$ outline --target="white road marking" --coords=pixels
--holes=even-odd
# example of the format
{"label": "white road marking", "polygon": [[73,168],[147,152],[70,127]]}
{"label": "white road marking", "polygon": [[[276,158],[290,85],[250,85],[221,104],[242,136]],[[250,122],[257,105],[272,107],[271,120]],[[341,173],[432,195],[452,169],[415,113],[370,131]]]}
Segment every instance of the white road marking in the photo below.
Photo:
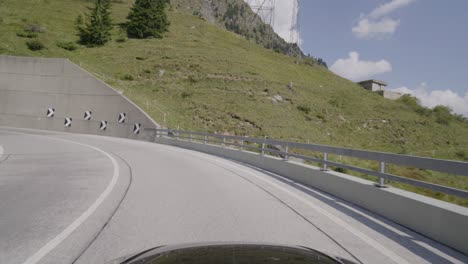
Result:
{"label": "white road marking", "polygon": [[47,243],[34,254],[27,259],[23,264],[36,264],[45,256],[55,248],[62,242],[93,214],[96,210],[107,197],[111,192],[115,186],[119,177],[119,167],[117,162],[110,154],[99,148],[93,146],[64,139],[41,135],[30,134],[17,132],[5,131],[5,132],[9,133],[25,135],[32,136],[44,137],[67,142],[74,144],[79,145],[93,149],[101,153],[111,160],[113,167],[113,173],[112,178],[109,184],[94,203],[83,213],[74,221],[59,234],[54,238]]}
{"label": "white road marking", "polygon": [[[201,155],[193,153],[193,151],[189,151],[185,150],[184,152],[189,152],[191,155],[212,160],[234,168],[238,170],[253,176],[261,180],[294,197],[302,202],[306,204],[319,213],[323,215],[332,221],[339,226],[340,226],[356,236],[369,245],[396,263],[403,264],[409,264],[406,260],[402,258],[392,251],[386,248],[375,240],[361,232],[347,223],[323,209],[315,205],[311,202],[303,197],[280,185],[273,181],[255,173],[245,169],[236,164],[232,164],[227,160],[221,158],[217,158],[209,154]],[[162,147],[169,148],[178,151],[176,149],[164,146],[160,146]]]}

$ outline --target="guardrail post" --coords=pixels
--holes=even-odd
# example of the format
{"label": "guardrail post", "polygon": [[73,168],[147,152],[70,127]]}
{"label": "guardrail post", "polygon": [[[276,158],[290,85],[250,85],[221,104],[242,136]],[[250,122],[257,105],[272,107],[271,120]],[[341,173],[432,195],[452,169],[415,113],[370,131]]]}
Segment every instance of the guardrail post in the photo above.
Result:
{"label": "guardrail post", "polygon": [[224,148],[225,147],[226,139],[223,135],[223,140],[222,147]]}
{"label": "guardrail post", "polygon": [[328,161],[328,153],[326,152],[324,152],[324,156],[323,160],[324,162],[322,167],[322,171],[328,171],[328,166],[326,162]]}
{"label": "guardrail post", "polygon": [[204,138],[204,144],[207,144],[207,135],[205,135]]}
{"label": "guardrail post", "polygon": [[243,151],[244,141],[245,140],[241,140],[240,144],[241,146],[240,147],[240,151]]}
{"label": "guardrail post", "polygon": [[179,140],[179,130],[177,130],[176,135],[176,140]]}
{"label": "guardrail post", "polygon": [[190,134],[190,142],[194,141],[193,140],[193,136],[191,132]]}
{"label": "guardrail post", "polygon": [[[381,177],[380,179],[379,177],[379,181],[378,184],[375,185],[380,188],[384,188],[389,187],[385,185],[385,179]],[[386,171],[386,166],[385,162],[381,161],[380,164],[380,171],[381,173],[385,173]]]}
{"label": "guardrail post", "polygon": [[285,148],[285,155],[284,160],[287,161],[289,157],[288,156],[288,145],[286,145]]}
{"label": "guardrail post", "polygon": [[153,141],[154,143],[157,139],[157,138],[161,137],[159,133],[159,131],[156,127],[154,136]]}
{"label": "guardrail post", "polygon": [[265,153],[265,147],[266,135],[264,138],[264,142],[262,143],[261,152],[262,157]]}

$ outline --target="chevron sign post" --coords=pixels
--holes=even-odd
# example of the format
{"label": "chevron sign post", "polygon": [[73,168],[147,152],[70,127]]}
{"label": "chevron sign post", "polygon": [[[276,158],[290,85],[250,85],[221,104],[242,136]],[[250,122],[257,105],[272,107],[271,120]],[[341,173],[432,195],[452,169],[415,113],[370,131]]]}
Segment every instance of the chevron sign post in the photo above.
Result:
{"label": "chevron sign post", "polygon": [[119,113],[118,122],[120,123],[124,123],[126,119],[126,113]]}
{"label": "chevron sign post", "polygon": [[65,118],[64,126],[67,127],[71,127],[72,122],[72,118]]}
{"label": "chevron sign post", "polygon": [[48,118],[53,117],[54,117],[55,111],[55,109],[53,108],[48,108],[47,111],[47,117],[50,117]]}
{"label": "chevron sign post", "polygon": [[90,120],[92,116],[92,112],[90,111],[85,111],[84,116],[84,120],[89,121]]}
{"label": "chevron sign post", "polygon": [[107,126],[107,121],[101,121],[100,124],[100,130],[104,130],[102,131],[106,130]]}
{"label": "chevron sign post", "polygon": [[139,123],[135,123],[133,131],[134,134],[139,134],[141,129],[141,124]]}

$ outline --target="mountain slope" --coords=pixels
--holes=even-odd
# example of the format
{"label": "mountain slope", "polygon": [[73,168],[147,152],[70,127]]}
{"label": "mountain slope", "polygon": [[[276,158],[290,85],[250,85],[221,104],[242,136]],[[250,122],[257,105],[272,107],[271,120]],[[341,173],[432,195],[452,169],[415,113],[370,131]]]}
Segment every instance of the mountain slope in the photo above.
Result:
{"label": "mountain slope", "polygon": [[[296,44],[289,44],[277,34],[274,31],[270,26],[264,23],[258,15],[254,13],[248,4],[243,0],[171,0],[172,6],[181,12],[194,15],[205,19],[211,23],[219,26],[242,36],[252,42],[284,54],[290,54],[290,53],[304,57],[305,55]],[[318,61],[314,60],[315,64]]]}
{"label": "mountain slope", "polygon": [[[255,136],[263,136],[323,144],[455,159],[468,159],[468,122],[454,119],[447,125],[436,122],[436,116],[419,114],[409,105],[399,101],[390,101],[368,91],[320,66],[298,65],[294,59],[252,43],[244,38],[213,25],[198,16],[174,7],[169,13],[171,23],[170,30],[163,39],[129,40],[122,42],[114,41],[121,38],[117,24],[125,22],[132,0],[113,0],[113,20],[116,25],[113,35],[114,40],[102,47],[90,48],[81,47],[73,52],[56,46],[58,42],[76,41],[74,21],[79,14],[85,11],[90,2],[85,0],[22,0],[14,1],[0,0],[0,54],[54,57],[66,57],[120,90],[150,114],[158,123],[175,128]],[[447,177],[417,170],[399,172],[415,178],[468,189],[467,177]],[[30,51],[25,43],[31,39],[18,36],[24,34],[24,28],[32,25],[43,29],[36,38],[45,44],[46,50]],[[429,192],[419,191],[445,199],[468,205],[468,201]],[[361,164],[375,169],[378,165],[370,162]]]}
{"label": "mountain slope", "polygon": [[[432,117],[421,116],[402,103],[388,100],[369,92],[321,67],[298,65],[290,58],[255,45],[236,35],[222,30],[194,16],[175,11],[170,12],[172,25],[165,39],[131,40],[121,43],[113,41],[104,47],[92,48],[81,48],[75,51],[67,51],[57,46],[57,41],[75,41],[74,18],[83,11],[90,1],[56,0],[38,1],[32,0],[8,1],[2,0],[0,9],[2,20],[0,26],[0,53],[5,54],[37,56],[67,57],[76,62],[122,90],[143,106],[159,105],[162,112],[168,113],[167,126],[216,131],[227,131],[242,134],[303,139],[321,143],[405,152],[454,148],[464,148],[468,146],[466,122],[453,122],[448,126],[436,123]],[[34,52],[29,50],[25,44],[29,39],[16,36],[28,25],[38,25],[46,29],[44,33],[38,33],[38,39],[45,43],[47,49]],[[113,4],[114,24],[123,23],[131,2],[120,0]],[[155,109],[147,109],[161,122],[162,114]],[[284,100],[273,104],[271,97],[281,95]],[[292,89],[287,88],[290,82],[294,83]],[[118,28],[113,34],[118,35]]]}

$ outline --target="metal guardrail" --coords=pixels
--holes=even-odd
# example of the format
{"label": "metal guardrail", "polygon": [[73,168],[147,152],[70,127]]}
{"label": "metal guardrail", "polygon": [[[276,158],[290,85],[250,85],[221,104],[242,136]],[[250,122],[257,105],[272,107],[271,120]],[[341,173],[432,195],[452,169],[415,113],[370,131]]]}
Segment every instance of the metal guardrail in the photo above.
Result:
{"label": "metal guardrail", "polygon": [[[286,160],[290,157],[293,157],[322,164],[322,170],[328,170],[328,166],[333,166],[378,177],[379,181],[376,187],[385,187],[385,180],[389,180],[402,183],[424,188],[464,198],[468,198],[468,191],[463,190],[395,175],[386,172],[386,165],[388,164],[425,169],[456,175],[468,176],[468,163],[466,162],[429,158],[380,152],[362,150],[356,149],[335,147],[323,145],[309,144],[293,142],[264,138],[256,138],[237,136],[215,134],[199,132],[185,131],[162,129],[157,129],[157,136],[168,136],[179,140],[183,139],[200,142],[204,144],[212,143],[224,146],[233,146],[242,151],[247,149],[257,151],[262,155],[268,153],[272,153],[278,155]],[[368,169],[331,161],[327,158],[329,154],[334,154],[368,160],[378,161],[380,165],[378,171]],[[323,153],[323,159],[296,154],[289,151],[292,148]],[[281,150],[269,148],[270,146],[280,146]],[[258,146],[247,145],[248,143],[258,144]]]}

